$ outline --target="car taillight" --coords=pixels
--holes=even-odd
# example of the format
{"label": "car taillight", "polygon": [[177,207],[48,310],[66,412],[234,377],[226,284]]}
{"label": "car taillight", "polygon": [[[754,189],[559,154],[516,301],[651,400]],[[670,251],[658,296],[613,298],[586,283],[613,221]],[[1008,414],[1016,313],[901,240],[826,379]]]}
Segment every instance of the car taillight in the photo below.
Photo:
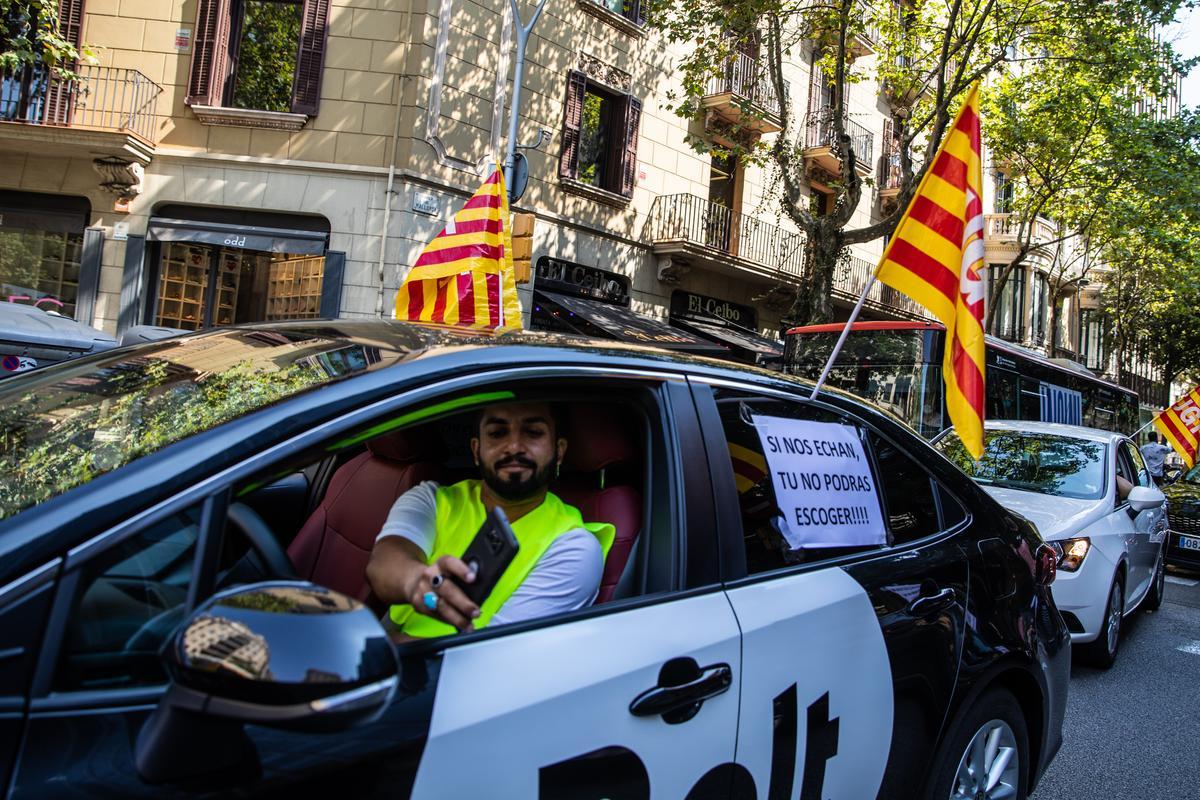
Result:
{"label": "car taillight", "polygon": [[1048,586],[1055,580],[1059,556],[1052,547],[1043,543],[1038,548],[1036,554],[1036,565],[1035,578],[1039,585]]}

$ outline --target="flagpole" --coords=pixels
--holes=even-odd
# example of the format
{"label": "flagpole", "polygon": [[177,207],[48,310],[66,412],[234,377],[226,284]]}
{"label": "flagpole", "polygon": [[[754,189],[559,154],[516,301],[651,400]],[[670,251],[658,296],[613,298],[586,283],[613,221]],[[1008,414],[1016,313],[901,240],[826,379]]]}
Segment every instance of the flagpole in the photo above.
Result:
{"label": "flagpole", "polygon": [[543,10],[546,0],[540,0],[527,26],[523,22],[516,0],[509,0],[515,24],[517,38],[516,47],[517,53],[514,71],[513,86],[507,142],[503,168],[506,190],[510,192],[514,183],[515,151],[517,144],[517,133],[525,60],[525,52],[528,39]]}
{"label": "flagpole", "polygon": [[810,395],[809,400],[815,400],[841,350],[853,324],[856,320],[865,301],[866,296],[875,283],[878,267],[872,271],[869,279],[861,293],[825,365],[821,374]]}

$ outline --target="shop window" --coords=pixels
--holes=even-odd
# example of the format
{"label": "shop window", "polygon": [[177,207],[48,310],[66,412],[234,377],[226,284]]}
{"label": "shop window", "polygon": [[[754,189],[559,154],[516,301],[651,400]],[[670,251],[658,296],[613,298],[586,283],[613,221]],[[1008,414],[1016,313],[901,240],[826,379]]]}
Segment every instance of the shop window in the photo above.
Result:
{"label": "shop window", "polygon": [[632,197],[637,167],[637,148],[642,102],[631,95],[613,92],[589,80],[584,73],[572,71],[569,75],[563,126],[559,173],[564,181],[582,184],[627,198]]}
{"label": "shop window", "polygon": [[0,301],[30,304],[71,317],[75,317],[82,258],[83,231],[67,233],[19,229],[14,230],[0,229]]}
{"label": "shop window", "polygon": [[320,317],[325,257],[244,250],[177,242],[164,242],[160,261],[155,324],[188,330],[246,322]]}
{"label": "shop window", "polygon": [[199,0],[195,38],[186,102],[194,106],[230,106],[249,109],[315,115],[317,111],[330,4],[329,0]]}

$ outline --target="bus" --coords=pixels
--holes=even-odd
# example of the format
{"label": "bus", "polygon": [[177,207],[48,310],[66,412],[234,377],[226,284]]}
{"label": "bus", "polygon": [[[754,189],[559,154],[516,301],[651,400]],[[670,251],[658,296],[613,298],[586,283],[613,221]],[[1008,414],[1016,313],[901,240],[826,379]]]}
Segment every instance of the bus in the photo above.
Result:
{"label": "bus", "polygon": [[[942,366],[945,327],[936,323],[897,321],[856,321],[826,382],[830,385],[843,389],[891,410],[926,438],[931,438],[950,424],[945,411]],[[1135,392],[1100,379],[1082,365],[1065,359],[1050,359],[991,336],[986,337],[986,418],[1034,420],[1077,424],[1131,434],[1138,426],[1139,402]],[[785,372],[817,380],[845,324],[837,323],[793,328],[787,331],[783,368]]]}

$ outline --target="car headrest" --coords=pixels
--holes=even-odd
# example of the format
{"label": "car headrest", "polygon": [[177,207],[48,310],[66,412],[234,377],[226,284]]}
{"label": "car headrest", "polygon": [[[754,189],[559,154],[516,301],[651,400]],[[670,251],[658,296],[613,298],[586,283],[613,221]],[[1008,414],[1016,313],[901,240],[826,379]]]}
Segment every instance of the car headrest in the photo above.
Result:
{"label": "car headrest", "polygon": [[367,443],[368,449],[376,456],[392,461],[400,462],[431,461],[436,460],[436,450],[431,450],[430,438],[427,434],[415,429],[405,429],[384,434],[370,439]]}
{"label": "car headrest", "polygon": [[568,444],[564,466],[570,470],[584,472],[595,472],[617,463],[630,462],[636,459],[637,447],[618,412],[618,408],[611,404],[577,404],[570,408],[567,436]]}

